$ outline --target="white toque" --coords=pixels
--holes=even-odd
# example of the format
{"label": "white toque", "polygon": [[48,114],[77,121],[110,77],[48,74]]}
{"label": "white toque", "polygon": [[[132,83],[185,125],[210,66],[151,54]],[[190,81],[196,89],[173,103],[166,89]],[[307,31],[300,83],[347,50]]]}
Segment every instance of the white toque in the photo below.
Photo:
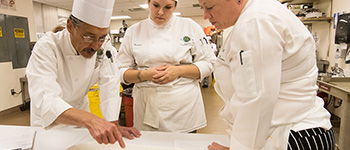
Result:
{"label": "white toque", "polygon": [[72,15],[88,24],[101,28],[108,28],[109,26],[113,10],[113,8],[115,0],[74,0],[73,5],[72,11]]}

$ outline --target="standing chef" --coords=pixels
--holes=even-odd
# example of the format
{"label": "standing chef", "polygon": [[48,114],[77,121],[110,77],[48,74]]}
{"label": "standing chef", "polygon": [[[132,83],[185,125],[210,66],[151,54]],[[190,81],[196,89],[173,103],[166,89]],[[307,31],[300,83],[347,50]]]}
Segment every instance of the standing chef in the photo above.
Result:
{"label": "standing chef", "polygon": [[226,104],[219,114],[228,122],[231,128],[230,137],[230,147],[225,147],[217,143],[208,146],[209,150],[291,150],[309,149],[330,150],[334,150],[334,136],[330,120],[330,114],[323,106],[323,100],[316,96],[316,82],[318,70],[316,66],[315,49],[315,43],[309,31],[295,15],[276,0],[198,0],[204,11],[204,18],[209,20],[218,29],[232,28],[220,51],[214,67],[214,71],[216,80],[215,89]]}
{"label": "standing chef", "polygon": [[[118,141],[121,147],[125,147],[122,136],[132,139],[132,135],[139,137],[141,133],[134,128],[119,127],[118,122],[118,117],[120,109],[119,84],[119,76],[114,61],[115,61],[116,51],[110,42],[107,34],[111,16],[113,10],[114,0],[74,0],[72,14],[67,21],[67,29],[57,33],[48,33],[37,42],[34,48],[26,70],[31,100],[31,126],[42,126],[46,128],[50,128],[60,124],[73,125],[87,128],[94,139],[99,143],[112,144]],[[105,120],[94,115],[89,112],[87,94],[91,86],[97,82],[99,83],[100,96],[102,113]]]}
{"label": "standing chef", "polygon": [[175,132],[194,132],[198,129],[206,126],[206,121],[202,96],[200,88],[199,81],[212,72],[212,66],[215,60],[215,56],[210,50],[210,46],[201,27],[191,19],[178,17],[173,15],[177,4],[177,0],[148,0],[148,4],[150,11],[149,18],[131,26],[126,32],[117,57],[118,61],[118,65],[121,69],[121,79],[125,84],[136,83],[133,89],[134,109],[134,127],[140,130],[162,131]]}

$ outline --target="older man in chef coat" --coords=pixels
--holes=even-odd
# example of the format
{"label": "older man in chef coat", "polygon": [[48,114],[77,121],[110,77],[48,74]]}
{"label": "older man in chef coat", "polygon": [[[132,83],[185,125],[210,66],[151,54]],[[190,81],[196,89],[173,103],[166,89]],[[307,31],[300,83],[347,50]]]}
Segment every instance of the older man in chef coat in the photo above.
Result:
{"label": "older man in chef coat", "polygon": [[[27,67],[26,73],[28,78],[31,101],[31,126],[42,126],[46,128],[50,128],[59,125],[73,125],[87,128],[92,136],[97,142],[106,144],[118,141],[121,147],[126,147],[122,139],[122,135],[132,139],[133,135],[139,138],[140,132],[134,128],[119,127],[118,122],[118,118],[120,109],[119,82],[118,71],[115,65],[115,61],[116,50],[111,44],[107,34],[111,16],[113,10],[114,0],[74,0],[72,14],[67,21],[67,29],[57,33],[48,33],[37,42],[35,46]],[[100,105],[104,119],[97,117],[89,112],[87,94],[91,86],[97,82],[99,83],[101,105]]]}
{"label": "older man in chef coat", "polygon": [[314,150],[318,149],[327,150],[334,150],[334,135],[330,119],[330,113],[323,107],[324,103],[322,99],[316,96],[317,87],[316,83],[317,77],[317,70],[314,39],[308,30],[297,17],[278,1],[274,0],[198,0],[204,12],[204,19],[208,19],[218,30],[227,29],[228,33],[217,57],[214,68],[214,74],[216,79],[215,90],[225,103],[224,107],[220,110],[221,117],[229,123],[230,145],[224,146],[214,142],[208,146],[209,150],[297,150],[305,149]]}

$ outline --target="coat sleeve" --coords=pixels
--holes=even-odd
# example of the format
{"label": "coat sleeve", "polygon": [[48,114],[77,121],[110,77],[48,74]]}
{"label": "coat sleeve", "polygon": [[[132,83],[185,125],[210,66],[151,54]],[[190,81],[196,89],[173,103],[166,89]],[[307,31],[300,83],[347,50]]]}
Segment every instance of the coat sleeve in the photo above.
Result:
{"label": "coat sleeve", "polygon": [[208,76],[212,73],[213,69],[213,67],[216,58],[214,53],[212,52],[209,41],[206,37],[203,30],[202,29],[198,24],[191,20],[191,23],[193,30],[192,29],[194,36],[194,41],[193,45],[194,45],[191,50],[192,58],[193,56],[193,61],[194,65],[196,65],[200,71],[200,80],[204,79],[204,77]]}
{"label": "coat sleeve", "polygon": [[120,70],[119,69],[119,74],[120,80],[122,83],[129,84],[125,82],[123,77],[126,70],[127,70],[131,67],[135,67],[136,66],[135,59],[133,55],[132,48],[132,39],[134,27],[130,27],[125,33],[123,41],[119,49],[119,51],[117,57],[117,65]]}
{"label": "coat sleeve", "polygon": [[234,115],[230,140],[230,150],[248,150],[263,149],[266,141],[270,133],[270,128],[274,107],[279,95],[281,76],[282,55],[284,48],[283,32],[281,27],[277,27],[268,21],[260,20],[252,20],[244,24],[237,25],[228,41],[235,49],[231,49],[229,65],[232,73],[231,76],[231,81],[234,86],[235,91],[230,100],[231,113]]}
{"label": "coat sleeve", "polygon": [[31,100],[31,125],[41,125],[44,127],[51,125],[61,113],[70,108],[72,108],[72,106],[65,102],[62,98],[62,89],[56,80],[57,80],[57,62],[59,61],[55,52],[56,47],[53,41],[48,40],[47,37],[43,37],[43,39],[39,40],[36,44],[29,60],[26,70],[26,75],[28,79],[28,88]]}
{"label": "coat sleeve", "polygon": [[116,64],[115,57],[117,53],[116,49],[112,46],[110,42],[107,42],[104,48],[104,52],[105,54],[107,50],[111,51],[112,57],[110,58],[104,57],[103,61],[101,64],[101,69],[99,75],[99,87],[100,107],[102,114],[107,121],[114,121],[118,120],[120,111],[121,101],[120,94],[119,96],[120,89],[119,70]]}

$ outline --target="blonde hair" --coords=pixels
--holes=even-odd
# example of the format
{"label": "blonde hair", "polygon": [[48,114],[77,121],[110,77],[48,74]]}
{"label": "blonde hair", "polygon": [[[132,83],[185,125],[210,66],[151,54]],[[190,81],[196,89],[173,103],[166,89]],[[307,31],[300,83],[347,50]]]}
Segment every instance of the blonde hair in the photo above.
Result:
{"label": "blonde hair", "polygon": [[64,29],[66,28],[64,27],[59,25],[57,26],[51,31],[55,33],[63,30]]}

